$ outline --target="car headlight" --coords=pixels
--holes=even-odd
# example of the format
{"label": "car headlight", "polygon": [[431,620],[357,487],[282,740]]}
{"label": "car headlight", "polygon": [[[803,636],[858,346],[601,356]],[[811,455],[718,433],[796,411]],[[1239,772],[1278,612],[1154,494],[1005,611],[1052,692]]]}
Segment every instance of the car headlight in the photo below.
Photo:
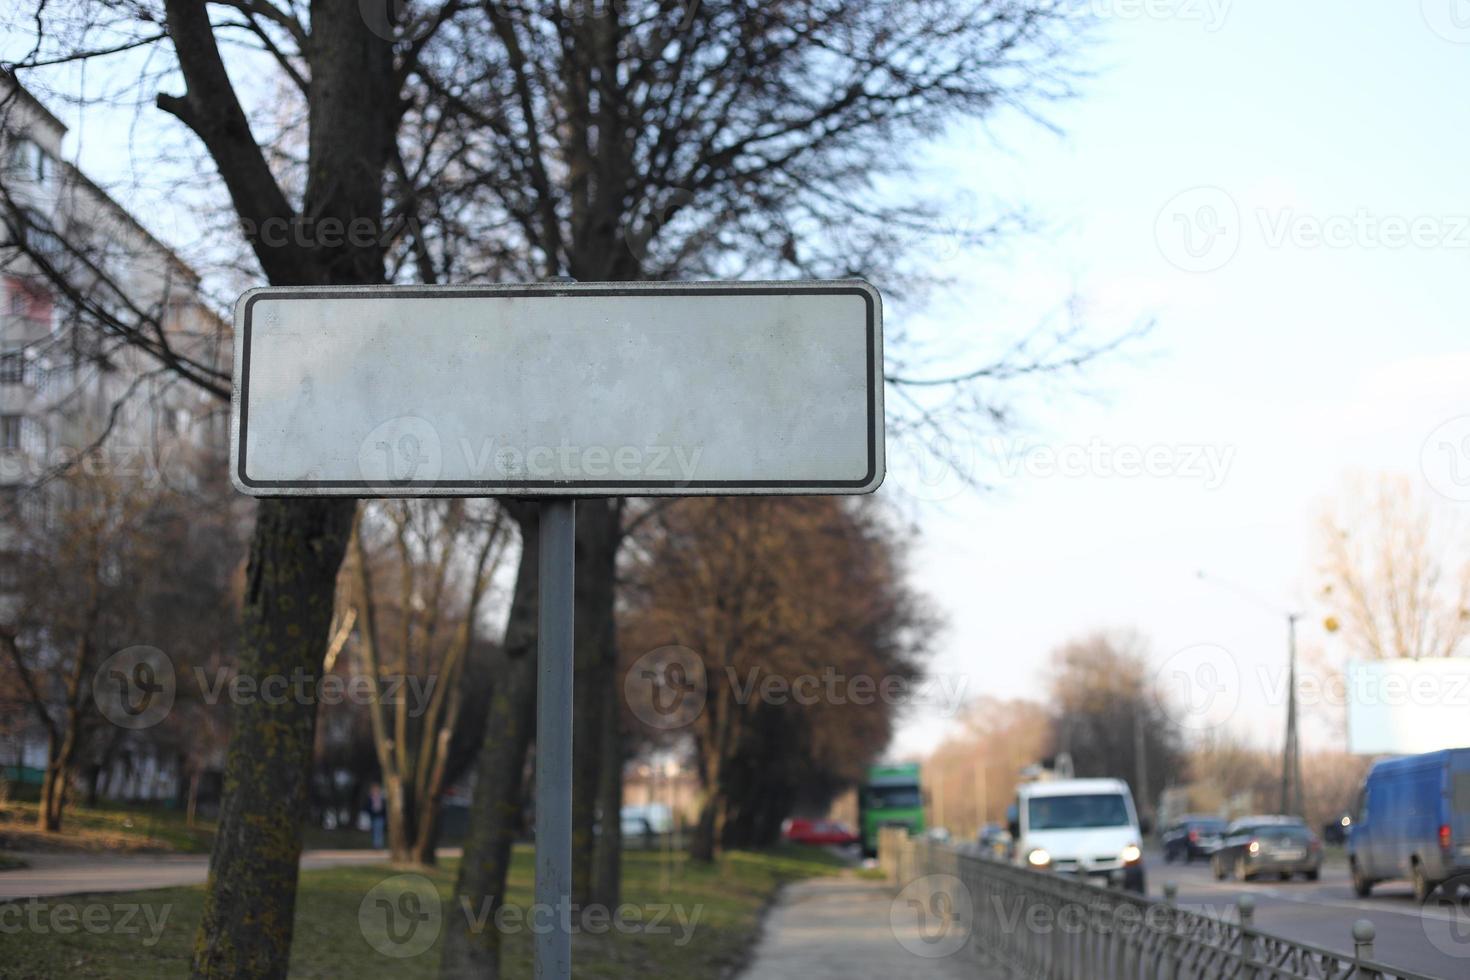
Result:
{"label": "car headlight", "polygon": [[1030,865],[1034,867],[1045,867],[1051,863],[1051,859],[1049,854],[1045,849],[1037,848],[1030,851],[1027,855],[1027,860]]}
{"label": "car headlight", "polygon": [[1142,852],[1140,847],[1136,844],[1128,844],[1121,850],[1121,858],[1124,864],[1132,864],[1138,862],[1142,857]]}
{"label": "car headlight", "polygon": [[1260,843],[1256,841],[1251,841],[1247,850],[1252,854],[1258,854],[1261,848]]}

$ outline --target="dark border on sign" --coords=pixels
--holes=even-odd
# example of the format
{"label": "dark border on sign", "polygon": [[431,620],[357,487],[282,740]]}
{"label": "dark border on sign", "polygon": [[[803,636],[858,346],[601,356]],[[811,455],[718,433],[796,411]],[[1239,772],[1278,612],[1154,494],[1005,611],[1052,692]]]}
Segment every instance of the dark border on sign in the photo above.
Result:
{"label": "dark border on sign", "polygon": [[[867,284],[806,286],[795,282],[746,286],[696,283],[661,283],[632,287],[570,286],[438,289],[431,287],[377,287],[302,289],[287,287],[279,292],[267,287],[244,303],[241,330],[242,352],[238,402],[239,431],[235,437],[238,450],[236,476],[241,485],[255,490],[353,488],[395,491],[450,489],[484,489],[500,496],[541,489],[604,491],[622,488],[683,490],[751,489],[852,490],[868,486],[876,476],[879,421],[877,417],[876,328],[875,289]],[[260,300],[354,298],[377,289],[391,290],[392,298],[431,298],[448,294],[458,297],[521,297],[622,296],[655,294],[762,295],[800,293],[861,296],[865,305],[866,384],[868,429],[868,468],[862,479],[837,481],[789,480],[703,480],[530,480],[511,483],[473,480],[396,481],[294,480],[257,481],[246,476],[246,465],[252,307]]]}

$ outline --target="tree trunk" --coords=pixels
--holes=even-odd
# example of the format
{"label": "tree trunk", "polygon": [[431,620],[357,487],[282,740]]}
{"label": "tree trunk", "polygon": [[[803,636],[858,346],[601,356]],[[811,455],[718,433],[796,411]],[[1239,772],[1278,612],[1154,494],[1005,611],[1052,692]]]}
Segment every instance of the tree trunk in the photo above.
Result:
{"label": "tree trunk", "polygon": [[[58,832],[61,828],[68,778],[81,736],[81,703],[84,696],[83,680],[90,661],[92,646],[90,637],[85,634],[78,643],[71,671],[66,680],[67,698],[63,728],[52,727],[48,743],[48,758],[38,819],[39,828],[47,832]],[[86,630],[92,629],[98,616],[94,590],[93,606],[87,620]]]}
{"label": "tree trunk", "polygon": [[[313,698],[243,699],[233,711],[234,729],[225,769],[225,786],[202,917],[193,958],[194,977],[284,977],[287,971],[294,918],[294,903],[314,741],[316,706]],[[270,676],[305,677],[315,690],[333,611],[336,576],[346,546],[355,500],[278,498],[261,500],[253,536],[242,616],[243,640],[239,656],[239,673],[262,682]]]}
{"label": "tree trunk", "polygon": [[521,553],[500,665],[491,694],[483,744],[477,764],[474,798],[451,914],[447,914],[440,975],[447,980],[499,980],[501,935],[494,925],[494,915],[503,903],[512,846],[522,818],[526,753],[534,735],[539,562],[538,520],[533,508],[517,508],[515,515],[521,531]]}
{"label": "tree trunk", "polygon": [[436,791],[419,801],[417,812],[417,830],[410,857],[413,862],[424,867],[431,867],[437,864],[436,846],[438,837],[438,829],[442,800],[436,787]]}
{"label": "tree trunk", "polygon": [[618,649],[614,630],[610,630],[604,656],[604,674],[601,684],[603,707],[601,718],[602,727],[598,744],[599,765],[598,808],[603,815],[603,832],[596,845],[593,890],[593,901],[604,909],[615,909],[621,902],[621,861],[622,857],[621,814],[623,795],[623,751],[620,694],[617,669]]}
{"label": "tree trunk", "polygon": [[404,779],[394,771],[386,774],[384,792],[387,805],[386,814],[390,860],[394,863],[405,863],[413,860],[412,845],[415,836],[411,816],[414,812],[414,803],[407,798],[408,791]]}
{"label": "tree trunk", "polygon": [[61,798],[64,791],[66,758],[63,737],[60,732],[53,731],[48,739],[48,757],[43,779],[36,827],[43,832],[58,832],[61,828]]}
{"label": "tree trunk", "polygon": [[198,792],[201,776],[200,769],[196,768],[191,772],[188,782],[188,792],[186,808],[186,820],[188,828],[194,828],[196,821]]}
{"label": "tree trunk", "polygon": [[692,860],[709,863],[713,861],[716,851],[716,843],[718,838],[717,817],[716,812],[719,806],[719,798],[715,792],[711,791],[706,793],[701,805],[698,819],[692,833],[690,848],[690,856]]}
{"label": "tree trunk", "polygon": [[[599,745],[604,729],[603,719],[612,678],[606,663],[606,653],[613,641],[614,567],[619,540],[619,513],[609,499],[591,499],[578,503],[576,546],[573,748],[574,754],[572,828],[573,871],[570,900],[574,906],[586,906],[592,899],[601,754]],[[608,834],[610,825],[619,824],[618,813],[602,813],[602,834]]]}

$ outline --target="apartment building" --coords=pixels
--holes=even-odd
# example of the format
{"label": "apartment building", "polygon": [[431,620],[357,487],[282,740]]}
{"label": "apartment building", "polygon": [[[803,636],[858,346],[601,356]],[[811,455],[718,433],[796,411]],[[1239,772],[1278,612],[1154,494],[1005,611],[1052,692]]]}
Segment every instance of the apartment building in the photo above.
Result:
{"label": "apartment building", "polygon": [[[80,456],[122,480],[187,484],[226,449],[227,406],[177,377],[136,341],[178,352],[197,363],[217,366],[229,363],[229,328],[200,297],[200,275],[124,207],[65,158],[67,126],[13,79],[0,73],[0,627],[22,615],[20,569],[23,550],[44,537],[58,509],[73,505],[63,474]],[[0,764],[11,778],[25,780],[45,765],[48,743],[38,722],[6,705],[7,725],[0,727]],[[167,796],[175,792],[178,766],[152,752],[124,753],[106,794],[131,798]]]}

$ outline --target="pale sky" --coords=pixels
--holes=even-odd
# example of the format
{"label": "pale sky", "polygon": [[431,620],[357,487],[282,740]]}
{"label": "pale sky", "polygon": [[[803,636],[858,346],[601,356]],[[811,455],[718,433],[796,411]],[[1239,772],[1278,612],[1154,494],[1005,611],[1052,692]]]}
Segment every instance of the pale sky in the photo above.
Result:
{"label": "pale sky", "polygon": [[[1062,137],[1015,119],[997,127],[1000,150],[982,133],[954,138],[937,157],[965,188],[1025,204],[1048,228],[958,269],[958,297],[933,313],[946,327],[1011,333],[1080,291],[1103,332],[1147,315],[1158,323],[1136,358],[1087,375],[1088,396],[1028,405],[1024,429],[1005,445],[1013,475],[982,468],[999,489],[984,495],[962,493],[922,511],[925,536],[916,577],[951,619],[932,668],[965,679],[971,695],[1035,696],[1049,649],[1096,627],[1134,627],[1150,637],[1157,663],[1199,643],[1221,645],[1239,668],[1238,708],[1217,720],[1264,742],[1279,744],[1285,715],[1278,678],[1285,657],[1285,624],[1259,605],[1196,578],[1201,569],[1281,607],[1298,606],[1311,591],[1315,516],[1349,470],[1394,470],[1424,481],[1421,455],[1444,488],[1443,462],[1425,445],[1438,427],[1470,412],[1470,180],[1470,5],[1447,0],[1329,3],[1324,0],[1088,4],[1108,18],[1081,99],[1051,111]],[[903,729],[897,752],[924,752],[943,733],[944,719],[925,711]],[[1157,476],[1117,475],[1126,460],[1093,451],[1155,449]],[[1311,620],[1300,629],[1303,647],[1339,642]],[[894,472],[884,493],[903,493],[904,473]],[[1324,731],[1308,729],[1308,747],[1330,744]],[[1141,10],[1174,11],[1177,17],[1131,16]]]}
{"label": "pale sky", "polygon": [[[956,285],[922,312],[890,307],[922,334],[969,338],[989,350],[1078,296],[1098,338],[1147,318],[1158,326],[1128,354],[1086,374],[1085,391],[1018,389],[1019,427],[1001,444],[986,440],[976,474],[994,487],[978,494],[947,478],[925,483],[900,446],[890,445],[889,483],[879,492],[917,516],[924,534],[913,572],[950,624],[933,654],[932,671],[968,695],[1036,696],[1050,649],[1093,628],[1135,628],[1150,638],[1159,669],[1193,661],[1197,645],[1217,645],[1237,678],[1236,707],[1212,719],[1269,744],[1279,741],[1284,708],[1278,695],[1286,626],[1259,605],[1196,579],[1201,568],[1280,607],[1300,606],[1312,583],[1314,517],[1349,470],[1394,470],[1421,479],[1428,459],[1435,488],[1470,499],[1432,457],[1431,438],[1468,414],[1470,279],[1470,3],[1465,0],[1074,0],[1100,18],[1079,99],[1043,111],[1062,135],[1014,115],[954,135],[925,155],[923,175],[955,200],[1023,206],[1040,229],[1012,237],[996,250],[946,257]],[[170,241],[186,242],[189,215],[160,206],[168,175],[138,172],[118,139],[180,138],[160,112],[92,114],[81,124],[66,106],[52,106],[75,129],[67,151],[104,184],[134,184],[148,224]],[[925,752],[943,735],[948,713],[925,709],[904,726],[894,754]],[[1337,642],[1311,620],[1302,625],[1303,648]],[[1321,725],[1308,728],[1308,745],[1328,743]]]}

